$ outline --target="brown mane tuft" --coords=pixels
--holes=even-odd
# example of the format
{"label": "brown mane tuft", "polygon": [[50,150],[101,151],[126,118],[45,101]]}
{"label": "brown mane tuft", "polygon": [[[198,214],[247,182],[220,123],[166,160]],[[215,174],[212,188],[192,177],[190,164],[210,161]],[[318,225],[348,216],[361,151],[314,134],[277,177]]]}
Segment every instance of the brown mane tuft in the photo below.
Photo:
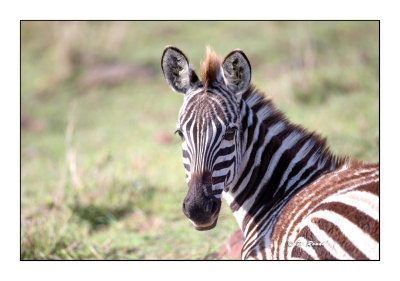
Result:
{"label": "brown mane tuft", "polygon": [[204,62],[202,63],[201,68],[201,79],[203,83],[205,88],[212,83],[216,81],[219,74],[221,65],[221,61],[216,54],[211,48],[211,47],[207,46],[206,49],[206,57]]}

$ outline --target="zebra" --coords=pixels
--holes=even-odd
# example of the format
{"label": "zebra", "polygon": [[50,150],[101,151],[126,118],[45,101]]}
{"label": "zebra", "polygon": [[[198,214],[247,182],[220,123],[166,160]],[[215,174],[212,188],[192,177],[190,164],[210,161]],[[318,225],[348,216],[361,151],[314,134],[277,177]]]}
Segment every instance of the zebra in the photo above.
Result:
{"label": "zebra", "polygon": [[245,238],[241,253],[241,259],[359,259],[379,259],[379,164],[364,164],[358,161],[332,155],[326,143],[326,139],[297,125],[292,124],[273,104],[270,100],[251,83],[251,65],[245,53],[239,49],[233,50],[222,61],[211,48],[207,46],[206,57],[202,64],[200,80],[184,53],[174,46],[167,46],[162,55],[161,66],[165,79],[173,91],[185,95],[180,109],[176,125],[176,132],[182,140],[182,151],[188,191],[182,205],[183,213],[198,231],[210,230],[216,226],[221,206],[221,197],[227,202]]}

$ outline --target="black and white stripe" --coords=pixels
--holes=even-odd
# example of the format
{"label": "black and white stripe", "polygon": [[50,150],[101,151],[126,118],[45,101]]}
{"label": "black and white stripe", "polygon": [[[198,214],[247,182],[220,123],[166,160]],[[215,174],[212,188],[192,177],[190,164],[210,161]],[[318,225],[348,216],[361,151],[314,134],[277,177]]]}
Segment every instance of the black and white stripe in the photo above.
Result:
{"label": "black and white stripe", "polygon": [[219,198],[226,183],[231,182],[239,165],[240,157],[237,157],[240,151],[240,144],[236,141],[238,131],[234,131],[232,135],[226,135],[227,129],[233,128],[237,126],[237,114],[234,110],[235,106],[235,102],[230,96],[208,89],[207,96],[201,95],[203,89],[188,95],[180,111],[177,124],[177,129],[183,136],[182,140],[183,161],[186,173],[186,180],[189,184],[192,174],[199,171],[207,170],[212,171],[212,178],[213,184],[212,189],[215,196]]}

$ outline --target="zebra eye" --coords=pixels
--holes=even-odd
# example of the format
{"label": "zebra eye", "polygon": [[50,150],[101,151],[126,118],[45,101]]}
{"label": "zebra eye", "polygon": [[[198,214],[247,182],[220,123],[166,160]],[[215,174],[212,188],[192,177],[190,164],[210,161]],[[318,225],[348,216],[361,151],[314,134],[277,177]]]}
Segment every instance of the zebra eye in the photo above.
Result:
{"label": "zebra eye", "polygon": [[228,140],[232,140],[236,132],[237,128],[238,127],[230,127],[228,128],[227,128],[225,132],[224,139]]}
{"label": "zebra eye", "polygon": [[174,134],[178,134],[183,142],[184,139],[184,136],[182,132],[182,130],[181,132],[178,128],[174,133]]}

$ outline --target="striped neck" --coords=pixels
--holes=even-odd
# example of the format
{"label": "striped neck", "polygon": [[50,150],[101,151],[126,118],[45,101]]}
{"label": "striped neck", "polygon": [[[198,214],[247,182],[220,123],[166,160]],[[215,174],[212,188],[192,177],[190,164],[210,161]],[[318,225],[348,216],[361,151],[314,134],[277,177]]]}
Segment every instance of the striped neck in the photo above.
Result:
{"label": "striped neck", "polygon": [[241,130],[242,158],[239,170],[233,181],[224,191],[223,195],[230,207],[247,240],[251,236],[255,237],[271,233],[272,228],[282,209],[293,195],[299,190],[322,175],[334,169],[344,161],[335,157],[329,152],[324,139],[298,126],[291,124],[282,113],[275,109],[270,100],[266,100],[251,87],[244,95],[240,103],[242,126]]}

